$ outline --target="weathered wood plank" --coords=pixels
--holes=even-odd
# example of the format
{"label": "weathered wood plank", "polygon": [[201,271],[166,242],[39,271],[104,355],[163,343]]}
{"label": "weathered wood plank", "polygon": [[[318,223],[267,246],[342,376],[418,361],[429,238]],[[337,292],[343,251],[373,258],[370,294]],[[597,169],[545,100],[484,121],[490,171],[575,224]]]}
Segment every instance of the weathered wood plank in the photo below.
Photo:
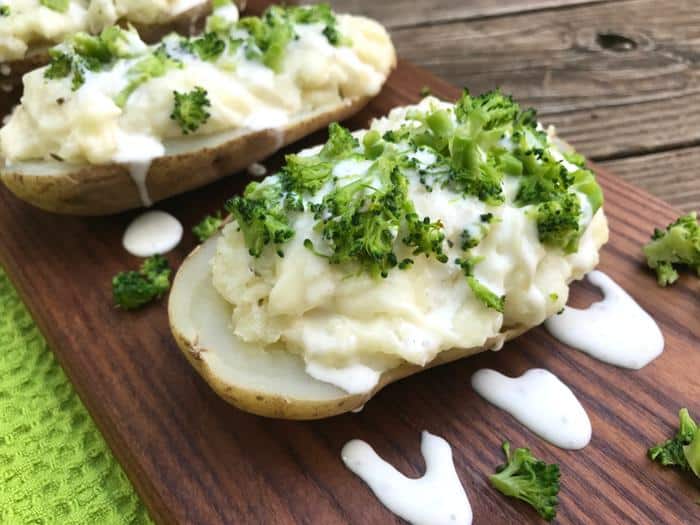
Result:
{"label": "weathered wood plank", "polygon": [[488,0],[474,0],[466,1],[442,0],[419,2],[412,0],[378,1],[361,0],[330,0],[331,5],[339,12],[362,14],[380,20],[389,28],[438,24],[442,22],[473,19],[547,9],[558,8],[575,5],[598,3],[607,0],[502,0],[498,1]]}
{"label": "weathered wood plank", "polygon": [[700,147],[692,147],[654,154],[636,156],[628,158],[603,162],[599,163],[611,172],[663,199],[680,209],[687,211],[700,210]]}

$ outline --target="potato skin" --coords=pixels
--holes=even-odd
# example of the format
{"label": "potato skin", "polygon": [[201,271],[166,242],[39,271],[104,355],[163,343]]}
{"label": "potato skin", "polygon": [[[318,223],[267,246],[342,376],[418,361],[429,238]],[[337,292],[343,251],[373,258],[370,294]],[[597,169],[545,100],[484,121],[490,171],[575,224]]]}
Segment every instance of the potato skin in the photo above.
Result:
{"label": "potato skin", "polygon": [[[241,135],[220,144],[188,153],[183,153],[156,158],[151,165],[147,177],[147,186],[150,198],[154,202],[205,185],[223,177],[244,169],[251,164],[267,157],[282,147],[326,126],[330,123],[348,118],[365,106],[371,97],[350,98],[340,105],[313,113],[279,130],[267,129]],[[143,206],[138,191],[126,166],[116,164],[78,166],[73,170],[61,174],[43,175],[28,174],[10,169],[0,170],[0,179],[16,196],[31,204],[47,211],[64,214],[94,216],[111,214]]]}
{"label": "potato skin", "polygon": [[245,388],[238,385],[225,383],[211,368],[202,356],[209,350],[198,345],[196,341],[188,340],[171,322],[170,327],[177,344],[188,361],[216,393],[220,397],[228,403],[244,411],[265,417],[281,419],[304,420],[320,419],[335,416],[360,408],[384,387],[394,382],[427,369],[454,361],[492,348],[500,344],[501,340],[507,341],[516,337],[527,331],[527,327],[516,327],[508,329],[497,336],[489,339],[483,346],[465,349],[454,349],[442,352],[431,362],[424,367],[410,364],[405,364],[383,373],[378,384],[372,391],[365,394],[351,394],[331,400],[321,400],[317,401],[290,398],[283,395],[274,395]]}
{"label": "potato skin", "polygon": [[[0,64],[9,68],[9,75],[0,75],[0,87],[7,96],[0,97],[0,115],[9,113],[14,105],[18,102],[21,95],[22,78],[27,72],[46,65],[49,60],[48,51],[52,44],[40,43],[32,46],[24,58],[17,60]],[[148,43],[154,43],[170,32],[175,32],[185,35],[195,34],[202,29],[205,19],[211,12],[211,1],[209,0],[181,13],[166,23],[158,24],[132,24],[138,31],[142,39]],[[246,0],[234,0],[240,11],[246,7]],[[127,21],[119,21],[120,25],[127,25]]]}

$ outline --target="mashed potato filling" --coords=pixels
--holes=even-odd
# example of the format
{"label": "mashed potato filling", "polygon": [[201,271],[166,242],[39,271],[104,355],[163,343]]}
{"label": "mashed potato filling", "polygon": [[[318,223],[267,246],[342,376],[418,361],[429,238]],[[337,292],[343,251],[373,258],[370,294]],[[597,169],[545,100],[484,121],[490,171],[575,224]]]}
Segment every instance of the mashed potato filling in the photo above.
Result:
{"label": "mashed potato filling", "polygon": [[0,5],[7,5],[9,9],[7,16],[0,17],[0,62],[23,59],[32,44],[44,45],[58,43],[68,35],[80,31],[87,31],[96,33],[120,20],[142,24],[157,24],[166,22],[178,14],[190,8],[205,2],[207,0],[68,0],[63,6],[61,2],[43,2],[39,0],[1,0]]}
{"label": "mashed potato filling", "polygon": [[[373,20],[345,15],[333,16],[333,34],[328,33],[328,24],[315,21],[294,23],[293,33],[280,49],[275,48],[274,33],[266,40],[253,34],[267,21],[264,15],[260,24],[239,25],[236,7],[228,5],[214,12],[208,24],[209,32],[201,39],[187,39],[173,34],[156,46],[145,46],[134,33],[128,33],[119,44],[121,56],[97,67],[81,66],[82,57],[74,58],[72,73],[57,79],[51,65],[34,71],[24,76],[24,95],[21,103],[0,131],[0,153],[8,163],[32,160],[60,160],[73,163],[103,163],[142,160],[145,152],[159,152],[152,144],[222,132],[278,128],[308,113],[341,104],[349,98],[376,95],[395,61],[392,44],[384,28]],[[184,128],[174,117],[174,92],[186,94],[196,89],[204,90],[207,104],[200,109],[207,114],[195,129]],[[279,64],[264,63],[272,49],[278,51]],[[55,52],[69,54],[69,49],[58,47]],[[156,64],[143,64],[150,59]]]}
{"label": "mashed potato filling", "polygon": [[[366,177],[374,161],[360,154],[335,162],[331,179],[315,194],[306,197],[305,211],[289,213],[289,224],[294,233],[291,239],[254,256],[239,221],[230,222],[224,229],[211,264],[214,288],[233,308],[231,328],[243,341],[259,344],[262,351],[288,351],[302,356],[308,374],[354,393],[370,391],[377,383],[382,372],[405,363],[428,365],[442,350],[478,347],[507,328],[536,326],[565,306],[569,283],[596,267],[600,247],[607,239],[607,224],[602,208],[592,212],[588,196],[578,190],[568,190],[581,204],[579,235],[575,248],[564,249],[544,243],[533,216],[536,206],[519,203],[522,176],[505,174],[500,183],[502,202],[485,202],[481,197],[457,192],[450,185],[431,182],[430,175],[443,169],[435,150],[390,136],[411,122],[412,115],[446,112],[455,124],[454,106],[429,96],[418,105],[393,110],[387,118],[375,120],[370,128],[394,143],[383,146],[394,148],[404,160],[401,170],[408,183],[407,194],[419,218],[426,217],[440,226],[444,239],[440,241],[446,257],[415,255],[414,248],[398,241],[407,234],[403,230],[396,232],[396,261],[412,260],[410,265],[391,268],[384,278],[363,271],[351,262],[331,264],[328,257],[330,242],[322,235],[323,212],[311,213],[332,191]],[[489,305],[469,286],[464,268],[454,262],[468,257],[473,263],[471,275],[494,296],[506,301]],[[573,170],[579,169],[564,159],[549,137],[543,137],[549,151]],[[284,174],[267,178],[258,189],[275,186]],[[500,152],[514,148],[512,141],[505,136]],[[317,155],[319,148],[300,153],[301,158]],[[354,134],[362,141],[368,132]]]}

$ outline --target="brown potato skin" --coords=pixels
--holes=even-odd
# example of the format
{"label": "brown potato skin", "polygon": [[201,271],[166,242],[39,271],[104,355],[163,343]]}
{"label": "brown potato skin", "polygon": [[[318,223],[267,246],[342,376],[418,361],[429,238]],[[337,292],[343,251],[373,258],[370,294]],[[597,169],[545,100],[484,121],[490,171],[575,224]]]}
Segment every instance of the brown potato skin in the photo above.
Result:
{"label": "brown potato skin", "polygon": [[[22,79],[23,75],[32,70],[46,65],[49,61],[48,50],[52,44],[46,43],[33,44],[26,56],[21,59],[0,64],[7,65],[10,69],[9,75],[4,76],[0,74],[0,86],[7,95],[0,97],[0,114],[9,113],[14,105],[18,102],[21,95]],[[195,34],[202,29],[205,19],[211,12],[211,0],[181,13],[174,18],[165,23],[159,24],[132,24],[138,31],[142,39],[148,43],[154,43],[170,32],[175,32],[185,35]],[[236,4],[241,11],[246,7],[246,0],[235,0]],[[126,25],[127,21],[119,21],[120,25]]]}
{"label": "brown potato skin", "polygon": [[442,352],[431,362],[424,367],[410,364],[405,364],[383,373],[378,384],[372,391],[365,394],[347,395],[333,400],[315,401],[294,399],[243,388],[233,384],[224,383],[211,369],[201,355],[208,350],[201,347],[194,341],[190,341],[177,330],[171,322],[170,327],[177,344],[189,362],[216,393],[225,401],[244,411],[265,417],[281,419],[304,420],[320,419],[335,416],[360,408],[384,387],[394,382],[427,369],[454,361],[492,348],[499,343],[501,336],[506,342],[524,333],[529,328],[515,327],[508,329],[497,337],[491,338],[482,346],[464,349],[454,349]]}
{"label": "brown potato skin", "polygon": [[[198,150],[194,152],[166,156],[154,159],[147,176],[147,186],[150,198],[154,202],[191,190],[242,170],[251,164],[265,158],[280,148],[326,126],[331,122],[343,120],[357,112],[369,101],[370,97],[352,98],[338,106],[320,111],[293,123],[281,130],[263,130],[236,137],[217,146]],[[47,211],[64,214],[94,216],[112,214],[142,206],[137,188],[125,166],[116,164],[94,166],[90,165],[80,166],[70,173],[46,176],[25,174],[8,169],[0,171],[0,179],[16,196],[35,206]]]}

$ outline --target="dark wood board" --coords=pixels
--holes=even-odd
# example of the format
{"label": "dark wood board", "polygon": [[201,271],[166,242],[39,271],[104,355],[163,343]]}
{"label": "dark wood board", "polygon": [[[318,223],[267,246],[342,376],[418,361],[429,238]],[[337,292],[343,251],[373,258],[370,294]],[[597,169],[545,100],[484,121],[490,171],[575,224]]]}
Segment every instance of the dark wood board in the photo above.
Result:
{"label": "dark wood board", "polygon": [[[419,450],[420,431],[426,429],[444,437],[452,444],[457,469],[474,509],[475,523],[536,523],[540,520],[527,506],[505,498],[489,487],[487,477],[502,460],[499,443],[507,438],[516,446],[529,445],[541,458],[562,464],[562,484],[559,523],[691,523],[700,521],[699,488],[691,479],[652,464],[644,455],[648,446],[675,432],[677,408],[685,406],[700,417],[700,283],[688,274],[673,288],[660,289],[643,266],[640,248],[655,225],[664,225],[678,214],[675,209],[603,171],[599,171],[611,228],[611,241],[603,250],[600,268],[619,281],[660,323],[666,339],[666,353],[641,371],[622,370],[594,360],[559,343],[539,328],[512,342],[498,353],[489,352],[408,378],[382,391],[362,412],[314,422],[294,422],[263,419],[239,411],[220,400],[185,362],[169,333],[164,301],[131,314],[113,309],[109,285],[112,274],[140,263],[121,248],[120,237],[135,212],[104,218],[73,218],[41,213],[0,190],[0,263],[4,266],[103,434],[158,523],[174,524],[400,523],[341,462],[340,449],[350,438],[363,438],[406,474],[420,476],[423,466]],[[593,442],[581,452],[563,451],[540,440],[512,418],[479,398],[469,387],[469,377],[478,368],[491,367],[513,376],[535,366],[549,369],[570,385],[589,413],[593,427]],[[401,63],[381,95],[347,124],[357,128],[394,106],[416,101],[421,87],[429,84],[440,97],[455,98],[458,90],[407,63]],[[187,229],[245,184],[244,174],[157,205],[179,217]],[[583,284],[574,284],[571,302],[580,306],[596,298],[595,292]],[[176,267],[195,243],[188,231],[181,245],[167,257]],[[323,140],[320,135],[304,140],[304,146]],[[265,164],[274,168],[280,155]]]}

